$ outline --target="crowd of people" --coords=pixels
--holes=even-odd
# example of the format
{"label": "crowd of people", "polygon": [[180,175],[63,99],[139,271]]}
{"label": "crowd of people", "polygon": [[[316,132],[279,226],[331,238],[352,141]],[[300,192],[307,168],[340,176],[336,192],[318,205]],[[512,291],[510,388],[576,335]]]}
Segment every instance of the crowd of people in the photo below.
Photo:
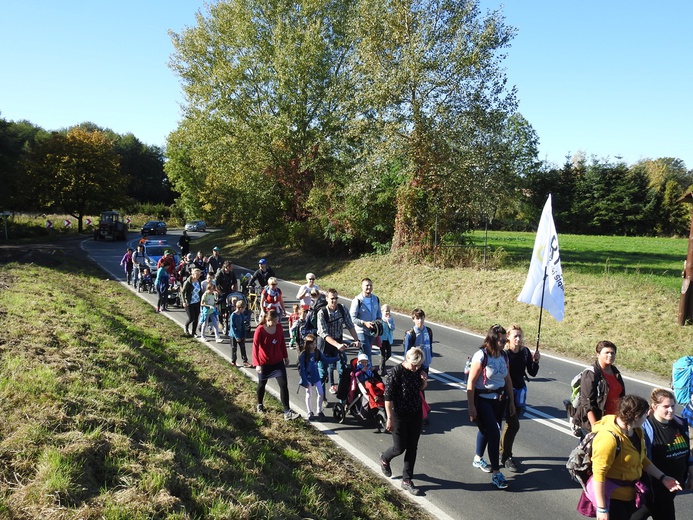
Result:
{"label": "crowd of people", "polygon": [[[359,349],[351,381],[363,380],[376,395],[367,395],[371,408],[382,407],[386,416],[385,428],[392,433],[392,446],[380,454],[378,463],[386,477],[392,476],[391,461],[404,453],[401,487],[415,496],[421,493],[413,481],[418,446],[428,406],[424,392],[433,358],[433,330],[425,324],[425,312],[418,308],[411,312],[412,327],[403,334],[404,361],[388,369],[387,362],[391,356],[395,327],[389,304],[383,304],[373,292],[373,282],[367,277],[361,281],[361,290],[348,309],[340,303],[337,289],[320,290],[315,274],[310,272],[296,294],[297,302],[288,313],[276,275],[264,258],[259,260],[257,269],[241,288],[232,263],[223,259],[217,246],[210,256],[188,253],[177,267],[168,253],[157,265],[156,285],[159,296],[157,311],[168,308],[163,294],[172,276],[181,279],[181,302],[187,314],[185,333],[205,340],[209,329],[220,343],[225,332],[232,343],[232,365],[236,366],[239,349],[243,366],[257,371],[257,413],[265,413],[264,396],[268,380],[276,379],[286,421],[301,417],[290,408],[287,375],[288,349],[298,349],[299,384],[304,387],[307,419],[325,421],[326,393],[336,394],[348,364],[345,352],[347,348]],[[581,374],[576,406],[570,411],[578,436],[592,435],[592,474],[577,506],[600,519],[675,519],[674,497],[678,491],[693,489],[693,457],[690,446],[689,423],[675,414],[675,397],[668,389],[654,389],[648,402],[641,397],[627,394],[623,379],[615,363],[618,348],[611,341],[600,341],[595,347],[595,362]],[[513,445],[520,428],[520,421],[527,407],[527,380],[538,375],[541,357],[538,348],[533,352],[524,345],[522,328],[514,323],[506,327],[494,324],[487,332],[483,342],[468,362],[467,407],[470,420],[477,428],[475,453],[471,466],[491,475],[491,484],[500,489],[508,489],[508,481],[502,471],[519,472],[522,464],[513,456]],[[261,319],[252,336],[251,361],[246,354],[245,341],[250,332],[244,291],[257,283],[261,289]],[[137,266],[144,254],[140,245],[135,252],[129,247],[121,261],[128,283],[136,284]],[[289,348],[281,321],[285,315],[289,325]],[[374,346],[380,354],[379,367],[373,367]],[[345,329],[354,340],[350,343],[344,342]],[[220,332],[219,323],[227,323]]]}

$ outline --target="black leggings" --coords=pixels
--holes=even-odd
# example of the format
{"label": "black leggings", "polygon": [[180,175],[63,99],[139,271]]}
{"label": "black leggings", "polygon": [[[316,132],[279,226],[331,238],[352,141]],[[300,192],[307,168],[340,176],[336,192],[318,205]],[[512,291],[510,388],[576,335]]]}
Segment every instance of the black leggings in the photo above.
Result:
{"label": "black leggings", "polygon": [[402,476],[403,481],[412,480],[417,455],[418,443],[422,427],[422,415],[406,416],[398,416],[396,413],[392,419],[392,434],[393,446],[383,453],[382,458],[388,463],[395,457],[405,452]]}
{"label": "black leggings", "polygon": [[157,307],[164,310],[167,306],[168,300],[168,284],[162,291],[162,286],[157,286],[158,296],[158,300]]}
{"label": "black leggings", "polygon": [[385,340],[381,342],[381,346],[380,348],[381,358],[380,371],[381,377],[385,375],[386,362],[391,356],[391,345],[389,341]]}
{"label": "black leggings", "polygon": [[[186,312],[188,319],[185,325],[185,330],[194,336],[197,330],[197,325],[199,320],[200,310],[200,301],[192,304],[188,304],[186,308]],[[192,329],[193,330],[189,331],[189,327],[192,323]]]}
{"label": "black leggings", "polygon": [[[286,369],[283,362],[276,365],[266,365],[262,367],[262,371],[268,374],[274,371],[282,371],[276,377],[280,392],[280,399],[285,411],[290,409],[288,382],[286,373]],[[263,379],[262,374],[259,374],[257,389],[257,404],[263,404],[266,386],[269,379]]]}

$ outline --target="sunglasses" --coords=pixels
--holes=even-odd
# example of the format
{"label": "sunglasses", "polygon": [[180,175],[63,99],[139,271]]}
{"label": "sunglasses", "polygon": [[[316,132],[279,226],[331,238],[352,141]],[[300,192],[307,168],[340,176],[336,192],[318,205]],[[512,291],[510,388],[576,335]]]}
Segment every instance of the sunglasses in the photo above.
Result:
{"label": "sunglasses", "polygon": [[309,278],[308,280],[310,281],[314,281],[316,279],[314,278]]}
{"label": "sunglasses", "polygon": [[331,298],[328,300],[333,301],[338,301],[338,298]]}

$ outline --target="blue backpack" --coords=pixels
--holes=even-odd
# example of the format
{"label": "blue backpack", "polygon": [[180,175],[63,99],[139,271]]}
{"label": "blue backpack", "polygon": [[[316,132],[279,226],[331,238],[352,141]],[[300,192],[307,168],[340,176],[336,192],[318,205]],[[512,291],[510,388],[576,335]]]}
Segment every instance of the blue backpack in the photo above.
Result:
{"label": "blue backpack", "polygon": [[693,356],[684,356],[674,362],[672,370],[672,387],[677,403],[684,406],[691,404],[691,398],[693,395]]}

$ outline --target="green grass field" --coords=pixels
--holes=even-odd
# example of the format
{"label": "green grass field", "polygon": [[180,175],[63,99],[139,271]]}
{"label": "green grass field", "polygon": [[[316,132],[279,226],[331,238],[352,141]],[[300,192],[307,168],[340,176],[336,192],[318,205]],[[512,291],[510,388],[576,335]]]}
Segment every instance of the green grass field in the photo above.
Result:
{"label": "green grass field", "polygon": [[[683,238],[635,237],[595,236],[583,235],[559,235],[558,236],[562,267],[565,272],[599,275],[606,274],[634,275],[643,276],[653,283],[659,284],[668,289],[680,289],[683,263],[687,255],[688,239]],[[508,254],[512,264],[529,266],[534,244],[536,233],[489,231],[488,236],[488,245],[492,250],[502,247]],[[484,245],[484,231],[477,231],[472,234],[474,245]]]}

